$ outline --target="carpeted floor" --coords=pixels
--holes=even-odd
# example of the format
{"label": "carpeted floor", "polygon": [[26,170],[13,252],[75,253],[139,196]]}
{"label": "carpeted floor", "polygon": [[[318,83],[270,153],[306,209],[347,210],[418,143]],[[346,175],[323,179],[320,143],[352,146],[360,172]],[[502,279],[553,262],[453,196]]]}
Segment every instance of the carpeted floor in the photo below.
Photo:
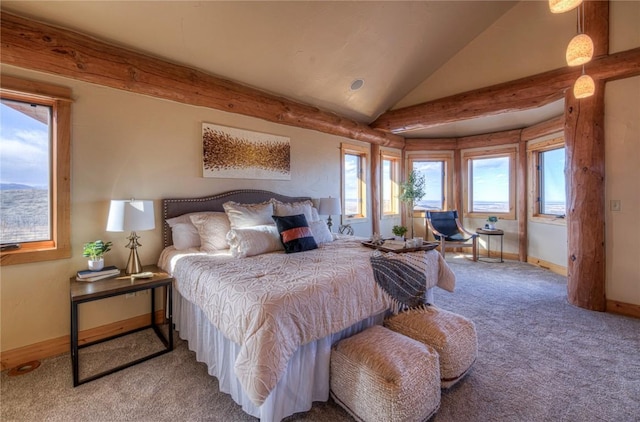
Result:
{"label": "carpeted floor", "polygon": [[[448,254],[447,258],[457,277],[456,293],[436,290],[436,303],[441,307],[469,317],[475,322],[479,339],[479,356],[471,372],[463,381],[443,393],[441,407],[433,421],[594,421],[629,422],[640,421],[640,320],[576,308],[566,302],[566,279],[543,269],[517,262],[494,263],[474,262]],[[172,352],[73,389],[69,354],[46,359],[38,369],[25,375],[9,377],[6,371],[1,374],[1,421],[253,421],[226,395],[219,392],[216,379],[208,375],[204,364],[198,363],[183,341],[178,341],[176,349]],[[325,403],[315,403],[311,411],[289,417],[287,421],[351,421],[351,417],[331,400]],[[107,355],[110,361],[131,353],[131,338],[126,341],[106,343],[84,351],[87,362]],[[150,331],[136,335],[137,348],[159,347]]]}

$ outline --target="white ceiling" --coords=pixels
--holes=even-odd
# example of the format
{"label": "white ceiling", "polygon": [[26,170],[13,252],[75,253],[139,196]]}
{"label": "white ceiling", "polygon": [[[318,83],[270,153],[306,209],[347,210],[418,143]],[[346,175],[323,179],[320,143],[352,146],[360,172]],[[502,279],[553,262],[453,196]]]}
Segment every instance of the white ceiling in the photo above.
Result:
{"label": "white ceiling", "polygon": [[[3,0],[1,6],[3,10],[80,32],[134,50],[202,70],[211,74],[320,108],[367,124],[391,108],[514,5],[512,1],[281,1],[9,1]],[[562,105],[556,103],[542,109],[462,122],[404,134],[408,137],[459,136],[520,127],[560,114]],[[349,87],[355,79],[364,79],[364,87],[353,92]]]}

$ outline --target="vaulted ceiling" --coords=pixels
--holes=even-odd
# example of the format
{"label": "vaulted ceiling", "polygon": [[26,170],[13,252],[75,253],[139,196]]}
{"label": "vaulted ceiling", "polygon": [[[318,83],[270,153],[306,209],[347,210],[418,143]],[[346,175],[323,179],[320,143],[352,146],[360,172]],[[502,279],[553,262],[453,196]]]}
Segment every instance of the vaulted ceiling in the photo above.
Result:
{"label": "vaulted ceiling", "polygon": [[[517,3],[510,1],[281,1],[13,1],[2,0],[1,9],[35,20],[73,30],[122,47],[193,68],[367,124],[400,102],[434,72]],[[402,134],[407,137],[454,136],[486,132],[504,128],[520,127],[532,119],[529,111],[476,121],[472,120],[433,129]],[[561,105],[553,104],[535,112],[551,116],[560,113]],[[350,87],[358,78],[364,82],[359,90]],[[414,94],[410,97],[415,104],[425,100]]]}

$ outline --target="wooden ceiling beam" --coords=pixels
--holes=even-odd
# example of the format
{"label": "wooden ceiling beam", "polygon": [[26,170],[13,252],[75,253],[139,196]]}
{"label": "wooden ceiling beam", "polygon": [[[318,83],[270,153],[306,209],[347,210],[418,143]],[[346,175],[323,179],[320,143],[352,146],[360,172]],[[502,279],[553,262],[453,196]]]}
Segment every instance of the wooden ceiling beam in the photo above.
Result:
{"label": "wooden ceiling beam", "polygon": [[3,11],[0,15],[1,62],[20,67],[41,71],[100,85],[187,104],[211,108],[258,118],[276,123],[308,129],[361,141],[397,148],[404,147],[404,137],[372,129],[366,125],[311,106],[280,97],[193,69],[112,45],[88,36],[21,17]]}
{"label": "wooden ceiling beam", "polygon": [[[533,109],[564,98],[565,91],[570,88],[581,73],[581,69],[567,67],[459,94],[412,106],[386,112],[370,125],[374,128],[398,134],[410,131],[419,130],[468,119],[497,115],[504,113]],[[586,72],[596,80],[610,81],[640,75],[640,47],[630,50],[596,58],[586,66]]]}

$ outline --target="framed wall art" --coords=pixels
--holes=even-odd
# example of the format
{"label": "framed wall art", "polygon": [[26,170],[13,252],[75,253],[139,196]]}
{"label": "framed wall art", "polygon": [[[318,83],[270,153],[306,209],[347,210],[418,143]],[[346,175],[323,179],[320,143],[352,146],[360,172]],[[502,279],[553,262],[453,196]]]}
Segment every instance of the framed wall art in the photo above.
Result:
{"label": "framed wall art", "polygon": [[290,180],[290,139],[286,137],[223,126],[203,122],[202,127],[203,159],[203,177],[258,179]]}

